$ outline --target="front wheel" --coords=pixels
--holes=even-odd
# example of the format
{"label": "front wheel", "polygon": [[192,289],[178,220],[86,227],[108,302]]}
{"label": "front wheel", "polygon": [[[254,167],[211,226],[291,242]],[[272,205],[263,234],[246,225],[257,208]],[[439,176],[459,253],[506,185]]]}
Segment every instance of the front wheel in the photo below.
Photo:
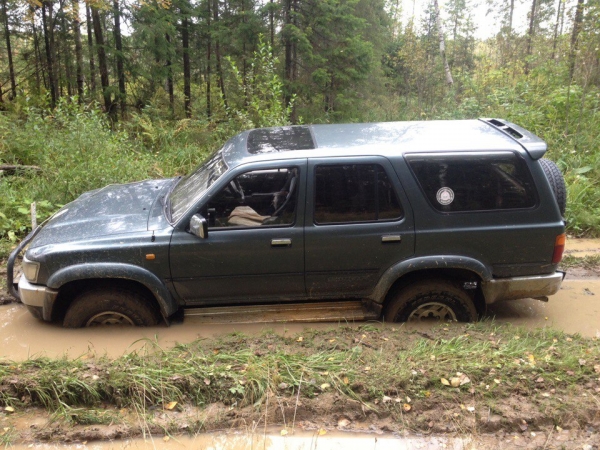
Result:
{"label": "front wheel", "polygon": [[385,308],[384,315],[385,320],[390,322],[450,321],[469,322],[477,320],[477,312],[471,297],[462,289],[454,283],[444,280],[434,280],[430,281],[420,281],[403,288],[391,298]]}
{"label": "front wheel", "polygon": [[138,292],[121,288],[108,288],[104,289],[86,291],[78,296],[69,307],[64,318],[63,326],[69,328],[91,327],[95,326],[108,325],[151,326],[158,324],[158,315],[148,300]]}

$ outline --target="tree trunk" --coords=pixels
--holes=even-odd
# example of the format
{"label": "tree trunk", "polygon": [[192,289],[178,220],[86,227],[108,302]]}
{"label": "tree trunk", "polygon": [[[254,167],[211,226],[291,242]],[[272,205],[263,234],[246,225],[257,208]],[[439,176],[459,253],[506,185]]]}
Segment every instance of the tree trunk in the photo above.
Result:
{"label": "tree trunk", "polygon": [[578,0],[575,14],[574,21],[573,29],[571,37],[571,42],[569,58],[569,76],[571,80],[574,74],[575,67],[576,55],[578,44],[578,37],[581,30],[583,20],[584,4],[584,0]]}
{"label": "tree trunk", "polygon": [[101,20],[98,9],[94,7],[91,7],[91,12],[95,38],[98,55],[98,59],[100,74],[103,97],[104,99],[105,109],[111,120],[115,122],[117,121],[116,108],[111,99],[111,95],[109,91],[109,78],[104,39],[102,29]]}
{"label": "tree trunk", "polygon": [[116,55],[116,62],[119,93],[119,101],[122,119],[124,119],[126,111],[126,89],[125,84],[124,61],[121,32],[120,17],[119,0],[113,0],[114,16],[114,32]]}
{"label": "tree trunk", "polygon": [[[45,0],[42,4],[42,20],[44,36],[46,59],[48,78],[48,82],[50,90],[51,100],[51,108],[56,107],[57,96],[55,79],[54,75],[53,50],[51,46],[51,42],[49,28],[53,26],[52,15],[52,3],[46,3]],[[48,17],[46,17],[46,11],[48,11]]]}
{"label": "tree trunk", "polygon": [[511,34],[512,34],[513,27],[513,23],[514,5],[514,0],[511,0],[510,3],[509,16],[508,33]]}
{"label": "tree trunk", "polygon": [[[169,101],[172,115],[174,113],[174,87],[173,78],[172,61],[169,55],[166,62],[167,70],[167,89],[169,97]],[[169,47],[168,51],[170,51],[171,43],[171,39],[169,34],[165,34],[165,38],[167,42]],[[170,55],[170,53],[167,54]]]}
{"label": "tree trunk", "polygon": [[[74,96],[74,84],[72,78],[73,71],[71,55],[72,51],[67,39],[68,32],[65,18],[66,14],[62,13],[61,18],[62,43],[61,47],[63,51],[64,61],[64,67],[66,79],[67,92],[69,97]],[[59,7],[62,11],[62,2]]]}
{"label": "tree trunk", "polygon": [[206,110],[207,118],[210,119],[212,114],[211,105],[211,64],[211,50],[212,46],[211,31],[211,1],[209,0],[207,2],[208,13],[207,18],[207,25],[208,29],[207,38],[207,56],[206,79]]}
{"label": "tree trunk", "polygon": [[[220,88],[225,110],[228,111],[228,105],[224,82],[222,69],[221,62],[221,58],[219,41],[218,36],[215,40],[215,49],[216,67],[218,80],[217,80]],[[219,18],[219,7],[218,0],[214,0],[213,7],[213,13],[214,25],[216,28]]]}
{"label": "tree trunk", "polygon": [[527,39],[525,70],[526,75],[529,71],[529,65],[530,61],[529,60],[532,54],[532,40],[534,35],[535,29],[535,20],[536,8],[537,0],[533,0],[531,9],[530,14],[530,20],[528,34]]}
{"label": "tree trunk", "polygon": [[76,67],[77,90],[78,96],[78,101],[81,105],[83,103],[84,91],[83,61],[83,56],[80,23],[80,15],[79,0],[73,0],[73,11],[74,17],[73,24],[75,39]]}
{"label": "tree trunk", "polygon": [[5,37],[8,57],[9,73],[12,94],[8,97],[13,100],[16,96],[16,84],[14,68],[12,56],[10,33],[8,15],[6,5],[6,0],[2,0],[2,10],[4,23]]}
{"label": "tree trunk", "polygon": [[292,57],[293,54],[292,49],[292,42],[289,33],[289,29],[284,29],[292,25],[292,0],[285,0],[284,8],[284,22],[285,22],[283,35],[284,41],[284,47],[285,51],[284,55],[284,79],[287,84],[284,97],[284,104],[289,105],[291,98],[291,83],[293,82]]}
{"label": "tree trunk", "polygon": [[438,0],[434,0],[434,4],[436,15],[436,24],[438,32],[439,38],[439,42],[440,54],[442,58],[445,72],[446,83],[451,86],[453,85],[453,80],[449,65],[447,60],[445,48],[445,43],[442,25],[441,21],[439,5],[438,4]]}
{"label": "tree trunk", "polygon": [[[43,60],[39,44],[39,40],[37,30],[35,24],[35,20],[31,21],[34,46],[35,59],[36,81],[37,93],[39,94],[41,91],[41,83],[43,82],[44,86],[46,86],[45,72],[43,71],[42,60]],[[36,10],[32,7],[31,14],[34,15]],[[40,80],[40,71],[42,75]]]}
{"label": "tree trunk", "polygon": [[184,87],[184,109],[186,117],[190,118],[192,114],[191,105],[191,70],[190,65],[189,42],[189,22],[187,14],[183,10],[179,9],[182,16],[181,28],[181,32],[183,56]]}
{"label": "tree trunk", "polygon": [[561,13],[562,0],[558,0],[558,4],[557,11],[556,21],[554,29],[553,44],[552,56],[551,59],[555,60],[558,35],[559,26]]}
{"label": "tree trunk", "polygon": [[94,46],[92,34],[93,29],[92,24],[90,8],[86,1],[86,14],[87,32],[87,36],[89,55],[90,77],[90,89],[92,96],[96,90],[96,76],[94,56]]}
{"label": "tree trunk", "polygon": [[270,36],[270,40],[271,50],[274,55],[274,36],[275,32],[274,21],[274,0],[270,0],[269,18]]}

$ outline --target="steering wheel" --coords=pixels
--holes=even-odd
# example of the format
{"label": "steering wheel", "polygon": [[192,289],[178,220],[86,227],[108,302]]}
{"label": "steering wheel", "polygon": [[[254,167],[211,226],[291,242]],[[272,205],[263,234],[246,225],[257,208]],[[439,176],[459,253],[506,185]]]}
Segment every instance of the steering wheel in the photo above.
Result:
{"label": "steering wheel", "polygon": [[241,201],[244,201],[245,199],[244,191],[238,181],[234,179],[230,183],[230,185],[234,193],[239,197]]}

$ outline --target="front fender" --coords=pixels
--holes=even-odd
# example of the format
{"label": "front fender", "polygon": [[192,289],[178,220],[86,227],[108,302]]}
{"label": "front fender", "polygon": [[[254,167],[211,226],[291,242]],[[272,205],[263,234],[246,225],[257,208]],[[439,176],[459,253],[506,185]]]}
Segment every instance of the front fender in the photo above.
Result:
{"label": "front fender", "polygon": [[393,283],[401,277],[409,273],[429,269],[461,269],[468,270],[475,273],[480,277],[482,281],[488,281],[492,279],[492,273],[490,269],[478,260],[468,257],[452,255],[440,255],[436,256],[430,256],[413,258],[402,261],[388,268],[381,278],[373,291],[369,297],[369,299],[377,303],[383,303],[387,294]]}
{"label": "front fender", "polygon": [[80,264],[66,267],[56,272],[50,276],[47,282],[47,286],[53,289],[59,289],[68,282],[89,279],[124,279],[139,282],[150,290],[154,295],[160,307],[161,313],[165,319],[177,311],[179,307],[162,281],[155,275],[151,272],[141,267],[135,265],[119,263],[92,263],[88,264]]}

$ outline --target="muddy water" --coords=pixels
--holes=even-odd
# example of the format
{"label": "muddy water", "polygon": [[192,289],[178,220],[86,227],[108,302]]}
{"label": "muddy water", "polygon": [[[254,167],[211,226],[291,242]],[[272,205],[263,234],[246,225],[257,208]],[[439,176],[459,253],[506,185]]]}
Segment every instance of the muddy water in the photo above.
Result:
{"label": "muddy water", "polygon": [[[179,343],[187,343],[199,338],[208,338],[234,332],[241,332],[252,335],[271,330],[281,334],[295,335],[307,327],[328,329],[349,323],[229,323],[225,324],[207,323],[205,318],[192,316],[185,319],[183,324],[175,324],[170,327],[161,326],[150,328],[104,328],[71,330],[38,321],[20,304],[0,306],[0,358],[20,360],[35,356],[59,357],[65,355],[76,357],[90,353],[99,355],[118,356],[124,353],[139,349],[151,341],[162,347],[169,347]],[[589,337],[600,336],[600,280],[566,280],[561,290],[546,303],[530,299],[499,303],[490,306],[488,316],[502,323],[510,323],[531,328],[551,326],[569,333],[579,333]],[[365,322],[355,322],[356,327]]]}
{"label": "muddy water", "polygon": [[389,435],[371,435],[354,433],[332,432],[322,435],[315,433],[295,431],[294,435],[281,436],[278,432],[266,434],[230,433],[215,433],[201,434],[194,437],[181,437],[171,438],[166,441],[161,437],[120,441],[116,442],[97,442],[67,445],[38,444],[10,447],[16,450],[32,449],[47,450],[73,450],[77,449],[96,450],[144,450],[157,449],[172,450],[195,449],[218,450],[314,450],[318,449],[337,450],[406,450],[411,449],[434,450],[442,449],[451,450],[478,448],[471,445],[472,438],[442,437],[407,437],[401,438]]}
{"label": "muddy water", "polygon": [[565,254],[577,257],[594,256],[600,254],[600,239],[567,239]]}

